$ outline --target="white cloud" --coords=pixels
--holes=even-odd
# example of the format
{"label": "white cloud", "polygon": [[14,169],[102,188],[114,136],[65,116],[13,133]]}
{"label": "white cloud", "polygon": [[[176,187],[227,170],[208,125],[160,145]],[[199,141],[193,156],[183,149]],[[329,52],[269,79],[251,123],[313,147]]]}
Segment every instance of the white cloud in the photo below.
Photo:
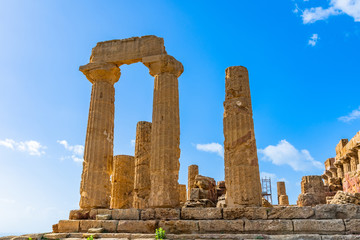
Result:
{"label": "white cloud", "polygon": [[315,47],[314,46],[318,43],[316,42],[320,39],[319,38],[318,34],[313,34],[308,41],[308,45]]}
{"label": "white cloud", "polygon": [[313,168],[322,169],[323,167],[322,163],[314,160],[314,159],[310,154],[308,150],[304,149],[299,151],[295,147],[285,140],[281,140],[276,146],[270,145],[263,149],[258,149],[258,153],[262,155],[262,160],[269,161],[276,165],[288,165],[296,171],[305,171],[310,170]]}
{"label": "white cloud", "polygon": [[135,145],[135,140],[131,140],[130,143],[133,148]]}
{"label": "white cloud", "polygon": [[353,120],[358,119],[360,118],[360,106],[359,108],[354,110],[350,113],[348,115],[339,117],[338,120],[344,122],[349,122]]}
{"label": "white cloud", "polygon": [[328,7],[326,8],[320,7],[316,7],[308,8],[302,11],[302,15],[303,22],[304,24],[313,23],[320,20],[324,20],[332,16],[341,14],[345,14],[353,18],[355,22],[360,22],[360,0],[331,0]]}
{"label": "white cloud", "polygon": [[13,150],[17,150],[19,151],[28,153],[29,155],[38,156],[44,155],[45,153],[44,149],[46,149],[46,146],[43,146],[38,142],[34,140],[27,141],[23,142],[22,141],[18,142],[15,141],[11,139],[6,139],[4,140],[0,140],[0,146],[3,146],[9,148]]}
{"label": "white cloud", "polygon": [[218,143],[211,143],[207,144],[196,144],[196,149],[200,151],[210,152],[211,153],[215,153],[219,155],[219,156],[223,158],[224,156],[224,150],[222,145]]}
{"label": "white cloud", "polygon": [[58,140],[57,142],[62,145],[63,145],[65,149],[71,152],[72,154],[71,156],[63,157],[60,159],[62,160],[70,158],[71,159],[76,162],[81,162],[83,161],[84,147],[83,145],[69,145],[67,141],[65,140]]}

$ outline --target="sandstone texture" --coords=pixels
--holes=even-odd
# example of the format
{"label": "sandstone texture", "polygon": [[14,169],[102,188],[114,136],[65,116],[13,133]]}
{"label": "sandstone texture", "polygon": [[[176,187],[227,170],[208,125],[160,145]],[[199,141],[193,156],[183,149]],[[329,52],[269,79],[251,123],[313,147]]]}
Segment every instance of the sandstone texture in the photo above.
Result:
{"label": "sandstone texture", "polygon": [[96,207],[108,208],[110,205],[110,194],[111,190],[110,175],[112,170],[113,152],[114,111],[114,106],[115,94],[114,83],[118,81],[120,76],[120,70],[115,64],[109,63],[91,63],[79,68],[93,85],[92,86],[91,99],[89,112],[84,154],[83,170],[81,179],[80,192],[81,197],[79,206],[83,209],[98,208]]}
{"label": "sandstone texture", "polygon": [[133,204],[134,175],[135,169],[135,160],[133,156],[123,155],[116,155],[114,157],[113,172],[112,177],[111,202],[110,206],[115,209],[126,208],[132,208]]}
{"label": "sandstone texture", "polygon": [[342,191],[338,191],[334,197],[331,201],[330,203],[333,204],[346,204],[350,203],[358,205],[360,205],[360,193],[350,194],[352,193],[347,193]]}
{"label": "sandstone texture", "polygon": [[179,194],[180,200],[178,200],[182,203],[185,203],[187,198],[187,192],[186,185],[184,184],[179,184]]}
{"label": "sandstone texture", "polygon": [[261,206],[261,188],[257,152],[252,114],[252,110],[248,72],[246,68],[241,66],[234,66],[226,69],[226,73],[225,88],[226,92],[224,106],[223,130],[225,139],[224,144],[225,177],[226,189],[226,202],[227,206],[245,205]]}
{"label": "sandstone texture", "polygon": [[137,123],[136,131],[135,150],[135,166],[134,191],[134,195],[133,206],[140,209],[148,207],[148,203],[151,185],[150,178],[150,167],[151,145],[151,128],[152,124],[149,122],[141,121]]}

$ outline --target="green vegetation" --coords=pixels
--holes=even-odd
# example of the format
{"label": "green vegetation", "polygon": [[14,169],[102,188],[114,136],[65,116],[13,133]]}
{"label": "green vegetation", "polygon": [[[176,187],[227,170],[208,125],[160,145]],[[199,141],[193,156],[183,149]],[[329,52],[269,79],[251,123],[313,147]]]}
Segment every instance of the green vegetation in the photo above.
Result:
{"label": "green vegetation", "polygon": [[90,237],[87,237],[87,240],[94,240],[94,238],[92,234]]}
{"label": "green vegetation", "polygon": [[159,240],[166,239],[165,233],[165,229],[164,231],[161,227],[157,229],[156,230],[155,235],[155,239]]}

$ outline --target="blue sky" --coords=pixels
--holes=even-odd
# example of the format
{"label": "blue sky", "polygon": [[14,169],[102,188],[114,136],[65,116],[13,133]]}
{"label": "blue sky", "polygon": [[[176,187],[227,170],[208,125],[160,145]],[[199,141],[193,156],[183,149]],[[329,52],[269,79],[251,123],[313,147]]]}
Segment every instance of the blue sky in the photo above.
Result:
{"label": "blue sky", "polygon": [[[274,186],[277,180],[285,180],[291,204],[295,204],[303,175],[322,174],[324,160],[335,155],[335,146],[341,138],[351,138],[359,131],[360,121],[359,82],[360,0],[305,1],[301,0],[266,1],[124,1],[0,1],[0,182],[0,234],[50,231],[53,223],[68,217],[69,210],[78,208],[82,153],[85,137],[91,85],[77,67],[88,63],[92,47],[100,41],[146,35],[156,35],[164,38],[167,52],[183,63],[185,71],[179,79],[181,136],[180,183],[186,184],[188,164],[199,164],[200,174],[220,180],[224,178],[222,143],[224,139],[222,127],[225,69],[230,66],[239,65],[247,67],[249,71],[260,171],[262,175],[272,176]],[[153,79],[141,63],[121,67],[122,75],[116,85],[114,154],[133,154],[136,125],[137,121],[151,121]]]}

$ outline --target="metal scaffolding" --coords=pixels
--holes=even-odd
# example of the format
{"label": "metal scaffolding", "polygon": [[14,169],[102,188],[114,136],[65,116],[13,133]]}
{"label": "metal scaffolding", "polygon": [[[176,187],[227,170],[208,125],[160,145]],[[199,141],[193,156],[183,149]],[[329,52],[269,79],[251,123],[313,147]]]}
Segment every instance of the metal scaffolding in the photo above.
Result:
{"label": "metal scaffolding", "polygon": [[272,197],[271,182],[271,178],[269,177],[263,177],[262,179],[261,177],[262,194],[262,195],[268,202],[272,204]]}

